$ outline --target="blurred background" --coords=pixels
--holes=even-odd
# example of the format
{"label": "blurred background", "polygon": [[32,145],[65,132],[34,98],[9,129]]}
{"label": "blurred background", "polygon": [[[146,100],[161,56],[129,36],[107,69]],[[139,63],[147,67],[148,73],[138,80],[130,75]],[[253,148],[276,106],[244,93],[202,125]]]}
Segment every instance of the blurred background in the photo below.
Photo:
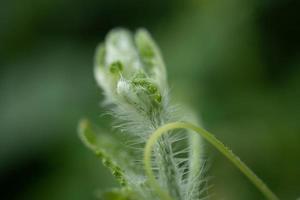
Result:
{"label": "blurred background", "polygon": [[[99,105],[102,97],[93,77],[93,56],[96,45],[103,40],[105,35],[110,29],[120,26],[134,30],[139,27],[146,27],[160,45],[167,65],[172,94],[176,102],[185,102],[202,119],[204,126],[230,147],[283,199],[295,199],[300,196],[300,19],[300,5],[298,0],[223,0],[154,0],[150,1],[128,0],[91,0],[87,1],[77,0],[5,0],[0,2],[0,178],[1,199],[36,200],[82,200],[95,199],[95,192],[117,185],[113,178],[92,153],[83,146],[78,138],[76,129],[78,121],[81,117],[87,117],[105,128],[109,128],[110,121],[100,117],[103,110]],[[207,145],[207,149],[211,162],[210,174],[213,178],[211,183],[214,187],[213,199],[234,200],[263,198],[247,179],[220,154]]]}

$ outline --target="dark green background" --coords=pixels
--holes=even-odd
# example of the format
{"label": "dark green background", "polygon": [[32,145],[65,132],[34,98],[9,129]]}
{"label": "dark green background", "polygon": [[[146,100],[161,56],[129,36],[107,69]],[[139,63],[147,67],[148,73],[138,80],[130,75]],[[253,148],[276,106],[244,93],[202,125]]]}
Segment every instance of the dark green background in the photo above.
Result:
{"label": "dark green background", "polygon": [[[134,30],[139,27],[146,27],[151,33],[161,47],[167,66],[174,101],[187,103],[191,110],[200,116],[206,128],[212,132],[239,155],[282,199],[295,199],[300,196],[300,43],[299,0],[250,0],[189,0],[185,1],[157,0],[147,1],[131,0],[123,1],[111,0],[107,1],[95,0],[2,0],[0,4],[0,179],[1,199],[60,200],[80,200],[95,199],[96,191],[117,185],[110,174],[93,155],[79,141],[76,131],[77,122],[82,117],[88,117],[106,129],[110,127],[110,121],[99,116],[104,112],[99,105],[102,96],[94,80],[92,71],[94,49],[111,28],[121,26]],[[209,174],[213,176],[211,183],[214,187],[213,199],[263,199],[257,190],[223,157],[207,145],[211,166]]]}

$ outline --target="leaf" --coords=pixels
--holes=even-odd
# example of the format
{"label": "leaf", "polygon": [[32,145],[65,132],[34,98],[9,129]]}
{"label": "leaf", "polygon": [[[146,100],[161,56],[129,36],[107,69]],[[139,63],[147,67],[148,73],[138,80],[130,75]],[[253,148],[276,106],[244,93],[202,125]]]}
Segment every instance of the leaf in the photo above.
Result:
{"label": "leaf", "polygon": [[161,88],[167,88],[167,75],[165,65],[160,51],[158,46],[146,29],[139,29],[134,36],[135,43],[137,47],[139,55],[140,58],[144,66],[144,68],[151,78],[153,78]]}
{"label": "leaf", "polygon": [[120,146],[114,138],[109,136],[105,134],[98,134],[96,135],[95,131],[89,121],[85,119],[84,119],[80,121],[79,126],[79,130],[78,130],[80,138],[86,146],[94,152],[102,161],[104,165],[105,166],[110,170],[112,174],[118,181],[122,186],[126,186],[128,181],[126,177],[124,175],[124,170],[125,166],[121,167],[121,163],[122,164],[124,165],[124,161],[119,160],[122,153],[121,151],[120,153]]}
{"label": "leaf", "polygon": [[111,172],[113,176],[117,179],[121,186],[125,186],[128,188],[134,188],[135,190],[143,185],[144,185],[146,179],[144,173],[142,165],[136,163],[135,161],[139,159],[135,157],[136,153],[130,148],[123,143],[124,139],[120,135],[108,134],[102,131],[101,132],[94,127],[92,125],[88,120],[84,119],[80,121],[78,128],[79,136],[83,143],[97,155],[101,159],[103,163]]}

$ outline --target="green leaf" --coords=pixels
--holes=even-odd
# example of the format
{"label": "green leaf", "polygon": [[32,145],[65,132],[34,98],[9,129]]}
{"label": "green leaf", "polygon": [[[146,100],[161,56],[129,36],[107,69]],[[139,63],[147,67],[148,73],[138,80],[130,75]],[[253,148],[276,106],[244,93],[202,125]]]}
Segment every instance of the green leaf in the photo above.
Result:
{"label": "green leaf", "polygon": [[118,181],[122,186],[126,186],[128,181],[126,177],[124,175],[124,167],[121,167],[121,162],[124,166],[124,161],[123,163],[119,160],[118,154],[121,154],[120,149],[120,144],[117,144],[117,142],[114,138],[104,134],[100,134],[96,135],[95,131],[92,126],[90,122],[85,119],[80,121],[78,130],[80,138],[86,146],[94,152],[102,161],[104,165],[105,166],[110,170],[112,174]]}
{"label": "green leaf", "polygon": [[160,51],[158,46],[146,29],[139,29],[136,33],[134,37],[135,43],[137,47],[139,55],[140,58],[144,66],[144,68],[150,77],[155,80],[160,87],[166,89],[167,87],[167,76],[164,62]]}

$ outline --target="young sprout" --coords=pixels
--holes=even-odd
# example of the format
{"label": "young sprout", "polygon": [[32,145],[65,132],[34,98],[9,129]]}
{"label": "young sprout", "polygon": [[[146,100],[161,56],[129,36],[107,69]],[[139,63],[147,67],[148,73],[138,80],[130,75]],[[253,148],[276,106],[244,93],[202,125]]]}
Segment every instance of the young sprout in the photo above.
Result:
{"label": "young sprout", "polygon": [[[115,120],[115,129],[126,134],[120,142],[120,137],[113,134],[95,134],[95,131],[86,120],[81,122],[79,128],[80,135],[84,143],[98,155],[123,187],[119,189],[115,189],[102,195],[103,199],[152,200],[194,200],[207,199],[209,192],[205,175],[205,166],[203,160],[202,138],[209,142],[235,165],[264,194],[266,198],[274,200],[278,199],[264,183],[235,155],[209,132],[190,123],[184,122],[174,107],[170,105],[166,69],[159,48],[146,30],[140,29],[133,35],[127,29],[114,29],[106,37],[104,43],[99,45],[96,52],[94,72],[97,83],[102,89],[105,97],[104,104],[108,106]],[[193,122],[198,120],[186,119]]]}

